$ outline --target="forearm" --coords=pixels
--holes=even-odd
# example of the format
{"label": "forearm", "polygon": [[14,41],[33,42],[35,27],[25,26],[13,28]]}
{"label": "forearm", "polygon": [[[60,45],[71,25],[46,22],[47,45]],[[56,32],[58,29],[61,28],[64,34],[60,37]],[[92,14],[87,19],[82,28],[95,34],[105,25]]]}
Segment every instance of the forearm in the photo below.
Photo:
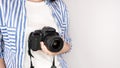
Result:
{"label": "forearm", "polygon": [[68,52],[70,49],[70,45],[65,42],[64,41],[64,45],[61,51],[60,51],[56,54],[62,54]]}
{"label": "forearm", "polygon": [[0,68],[5,68],[5,64],[3,59],[1,57],[0,59]]}

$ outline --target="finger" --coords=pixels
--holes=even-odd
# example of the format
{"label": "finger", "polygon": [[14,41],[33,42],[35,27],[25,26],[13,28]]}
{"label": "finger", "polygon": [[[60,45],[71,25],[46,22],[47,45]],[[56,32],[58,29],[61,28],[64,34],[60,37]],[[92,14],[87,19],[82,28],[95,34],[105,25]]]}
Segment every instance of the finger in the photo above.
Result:
{"label": "finger", "polygon": [[39,43],[42,45],[44,45],[44,43],[42,42]]}
{"label": "finger", "polygon": [[57,55],[54,53],[50,52],[44,44],[43,42],[40,42],[42,51],[48,55]]}
{"label": "finger", "polygon": [[47,49],[44,44],[43,42],[40,42],[42,50],[45,51]]}
{"label": "finger", "polygon": [[49,51],[48,50],[42,41],[41,43],[40,41],[42,51],[47,54],[48,54]]}

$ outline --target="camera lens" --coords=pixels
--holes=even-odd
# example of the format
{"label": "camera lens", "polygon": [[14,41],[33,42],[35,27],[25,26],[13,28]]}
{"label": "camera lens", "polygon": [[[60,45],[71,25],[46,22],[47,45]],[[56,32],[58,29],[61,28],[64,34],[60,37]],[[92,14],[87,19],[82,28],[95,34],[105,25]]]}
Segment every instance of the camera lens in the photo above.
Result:
{"label": "camera lens", "polygon": [[49,51],[50,50],[52,52],[59,52],[63,47],[63,40],[58,36],[50,36],[48,37],[44,40],[44,42],[45,44]]}
{"label": "camera lens", "polygon": [[58,49],[60,46],[60,42],[57,38],[56,41],[55,39],[52,46],[54,49]]}

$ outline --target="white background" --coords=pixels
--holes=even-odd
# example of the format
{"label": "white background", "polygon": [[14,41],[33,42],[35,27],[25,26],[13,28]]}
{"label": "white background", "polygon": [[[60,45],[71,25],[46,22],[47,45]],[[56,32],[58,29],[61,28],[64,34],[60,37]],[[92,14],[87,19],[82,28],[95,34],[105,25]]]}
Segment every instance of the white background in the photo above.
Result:
{"label": "white background", "polygon": [[66,3],[68,7],[70,16],[70,33],[72,40],[72,46],[73,44],[72,50],[70,53],[65,56],[65,60],[67,61],[69,68],[120,68],[120,0],[65,0]]}

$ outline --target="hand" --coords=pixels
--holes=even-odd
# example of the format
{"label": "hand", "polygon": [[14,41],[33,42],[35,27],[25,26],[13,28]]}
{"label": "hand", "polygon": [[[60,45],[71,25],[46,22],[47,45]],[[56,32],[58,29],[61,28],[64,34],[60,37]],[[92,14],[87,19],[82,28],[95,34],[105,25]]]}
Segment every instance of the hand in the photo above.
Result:
{"label": "hand", "polygon": [[40,42],[41,46],[41,50],[48,55],[52,55],[53,56],[59,54],[58,52],[52,52],[48,50],[46,46],[45,46],[43,42]]}
{"label": "hand", "polygon": [[65,42],[64,43],[62,50],[58,52],[52,52],[47,49],[43,42],[40,42],[42,51],[47,54],[50,55],[54,56],[55,55],[62,54],[68,52],[70,49],[70,45]]}

